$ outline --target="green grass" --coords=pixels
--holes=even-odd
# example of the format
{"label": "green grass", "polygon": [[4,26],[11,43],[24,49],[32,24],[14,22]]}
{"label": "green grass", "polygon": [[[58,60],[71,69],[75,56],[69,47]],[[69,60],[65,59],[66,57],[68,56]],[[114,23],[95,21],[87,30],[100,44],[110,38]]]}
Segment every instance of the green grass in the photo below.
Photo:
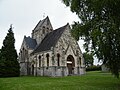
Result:
{"label": "green grass", "polygon": [[120,79],[115,78],[109,73],[103,73],[99,71],[94,71],[96,72],[87,72],[86,75],[80,76],[76,76],[60,77],[32,77],[28,76],[27,78],[27,76],[21,77],[5,78],[0,78],[0,90],[120,90]]}

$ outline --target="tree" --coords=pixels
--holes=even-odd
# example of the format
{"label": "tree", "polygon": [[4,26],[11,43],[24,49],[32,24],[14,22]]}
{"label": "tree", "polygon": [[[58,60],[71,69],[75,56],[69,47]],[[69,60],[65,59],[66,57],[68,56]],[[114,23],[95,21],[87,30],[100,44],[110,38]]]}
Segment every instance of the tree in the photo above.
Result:
{"label": "tree", "polygon": [[1,59],[1,48],[0,50],[0,61]]}
{"label": "tree", "polygon": [[94,62],[93,55],[94,54],[85,52],[84,54],[83,52],[83,56],[85,60],[85,63],[86,67],[93,66],[93,60]]}
{"label": "tree", "polygon": [[[98,59],[103,61],[103,64],[106,64],[110,69],[113,75],[114,74],[117,78],[119,77],[120,61],[120,20],[120,9],[119,4],[120,6],[120,0],[61,0],[63,1],[65,5],[70,7],[72,12],[75,12],[80,19],[81,21],[81,23],[77,22],[74,23],[72,33],[74,37],[78,40],[79,38],[79,36],[84,37],[85,44],[86,48],[87,51],[94,50],[94,52],[98,58]],[[91,44],[91,47],[88,46]]]}
{"label": "tree", "polygon": [[19,64],[17,60],[17,53],[14,45],[15,43],[14,34],[12,30],[12,25],[11,25],[8,31],[7,35],[4,40],[3,43],[3,45],[1,49],[1,53],[0,66],[0,77],[8,77],[19,76],[20,73],[19,68],[20,70],[19,65]]}
{"label": "tree", "polygon": [[[1,48],[0,50],[0,61],[1,61]],[[1,62],[0,62],[0,66],[1,66]],[[2,67],[0,67],[0,68],[1,68]]]}

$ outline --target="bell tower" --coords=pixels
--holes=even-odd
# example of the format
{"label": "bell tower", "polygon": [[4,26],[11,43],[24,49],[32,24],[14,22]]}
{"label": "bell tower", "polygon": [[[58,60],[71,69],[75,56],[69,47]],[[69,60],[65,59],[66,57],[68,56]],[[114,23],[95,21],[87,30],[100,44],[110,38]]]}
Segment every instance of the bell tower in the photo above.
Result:
{"label": "bell tower", "polygon": [[36,39],[38,45],[39,44],[40,44],[42,40],[43,40],[46,35],[52,31],[53,31],[53,28],[48,16],[44,19],[39,21],[35,28],[34,29],[33,31],[32,29],[32,38],[35,39]]}

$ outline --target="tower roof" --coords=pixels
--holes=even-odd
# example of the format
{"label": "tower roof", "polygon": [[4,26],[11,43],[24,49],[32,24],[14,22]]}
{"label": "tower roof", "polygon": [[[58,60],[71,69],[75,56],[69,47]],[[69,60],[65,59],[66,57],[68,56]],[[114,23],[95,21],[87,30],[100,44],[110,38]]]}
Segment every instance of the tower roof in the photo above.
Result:
{"label": "tower roof", "polygon": [[50,26],[51,28],[52,29],[53,29],[52,25],[48,16],[44,19],[39,21],[37,25],[35,26],[34,30],[38,30],[40,27],[45,26]]}

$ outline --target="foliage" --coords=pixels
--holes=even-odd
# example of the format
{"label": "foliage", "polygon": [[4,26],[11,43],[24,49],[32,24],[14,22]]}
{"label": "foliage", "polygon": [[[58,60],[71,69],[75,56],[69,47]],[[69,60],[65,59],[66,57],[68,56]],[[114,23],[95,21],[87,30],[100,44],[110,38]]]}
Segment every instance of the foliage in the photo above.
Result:
{"label": "foliage", "polygon": [[97,71],[101,70],[101,66],[97,66],[93,65],[93,66],[88,67],[87,66],[86,71]]}
{"label": "foliage", "polygon": [[61,0],[67,5],[65,6],[70,6],[72,12],[75,12],[80,19],[81,21],[81,23],[77,22],[74,23],[73,28],[73,32],[72,30],[73,35],[78,41],[79,37],[80,36],[82,36],[84,39],[87,52],[88,51],[94,51],[94,53],[98,58],[98,59],[103,61],[103,64],[106,64],[109,69],[110,67],[111,72],[117,77],[119,77],[120,61],[120,20],[120,0]]}
{"label": "foliage", "polygon": [[1,59],[1,48],[0,50],[0,61]]}
{"label": "foliage", "polygon": [[11,26],[8,31],[7,35],[4,40],[3,43],[3,45],[1,49],[1,53],[0,66],[0,77],[8,77],[19,76],[20,71],[19,70],[19,64],[17,60],[17,53],[15,49],[14,42],[15,44],[14,34],[12,30],[12,26]]}
{"label": "foliage", "polygon": [[85,52],[84,54],[83,52],[83,55],[85,62],[86,67],[93,66],[94,58],[93,60],[93,55],[94,54]]}
{"label": "foliage", "polygon": [[96,71],[97,72],[87,72],[86,75],[79,76],[75,76],[61,77],[63,78],[59,77],[55,78],[54,76],[53,78],[51,77],[21,77],[5,78],[0,78],[0,90],[120,90],[120,79],[113,78],[110,73],[104,73]]}

